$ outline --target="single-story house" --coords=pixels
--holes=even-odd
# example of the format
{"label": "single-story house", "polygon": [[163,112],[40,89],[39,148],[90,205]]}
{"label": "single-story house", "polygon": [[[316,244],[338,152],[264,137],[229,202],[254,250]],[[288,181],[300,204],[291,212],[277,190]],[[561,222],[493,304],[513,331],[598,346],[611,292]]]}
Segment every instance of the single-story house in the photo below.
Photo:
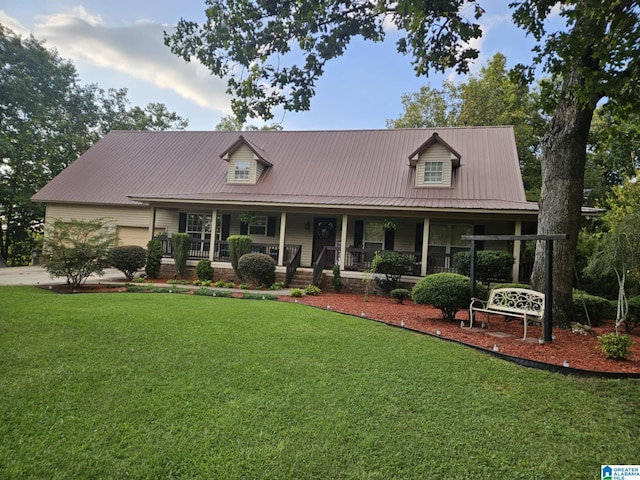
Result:
{"label": "single-story house", "polygon": [[[230,268],[226,238],[231,235],[246,234],[252,236],[254,249],[274,257],[280,278],[290,284],[299,276],[305,284],[321,282],[339,264],[343,278],[361,280],[377,250],[401,251],[413,259],[413,267],[405,279],[411,283],[430,273],[451,270],[452,254],[471,248],[461,235],[535,233],[538,205],[526,201],[513,130],[511,126],[485,127],[328,131],[161,132],[143,131],[111,131],[39,191],[32,200],[46,203],[46,223],[54,220],[107,218],[116,229],[119,244],[144,246],[155,235],[162,239],[167,257],[171,256],[170,236],[178,231],[192,235],[191,261],[210,258],[218,273]],[[483,246],[487,249],[511,250],[516,260],[513,271],[514,279],[527,278],[520,242]]]}

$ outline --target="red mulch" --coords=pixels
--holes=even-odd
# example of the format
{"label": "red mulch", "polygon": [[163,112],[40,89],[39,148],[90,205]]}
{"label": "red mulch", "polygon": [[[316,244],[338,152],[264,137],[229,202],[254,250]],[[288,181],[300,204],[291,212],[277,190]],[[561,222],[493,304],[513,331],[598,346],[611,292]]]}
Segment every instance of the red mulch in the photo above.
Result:
{"label": "red mulch", "polygon": [[[459,311],[454,322],[448,322],[442,319],[440,311],[429,306],[417,305],[409,300],[399,305],[394,299],[371,295],[365,303],[363,294],[325,292],[317,296],[305,296],[300,298],[280,297],[282,301],[294,302],[371,319],[434,335],[440,330],[441,337],[489,350],[497,346],[501,354],[558,366],[565,366],[566,361],[571,369],[622,374],[640,374],[640,331],[635,330],[630,334],[633,338],[632,355],[629,360],[619,361],[607,359],[600,347],[596,336],[614,331],[613,321],[604,322],[602,326],[593,328],[595,335],[583,335],[560,329],[553,328],[555,338],[551,343],[539,344],[538,339],[542,337],[541,326],[529,325],[527,342],[522,340],[523,324],[515,319],[506,322],[502,316],[491,316],[489,325],[479,329],[482,317],[477,317],[473,330],[468,329],[468,311]],[[118,288],[109,287],[104,284],[86,284],[76,290],[80,293],[119,292]],[[42,288],[63,292],[69,291],[65,285],[38,285]],[[465,328],[461,328],[460,321],[465,321]],[[492,336],[497,333],[510,336]]]}
{"label": "red mulch", "polygon": [[[635,330],[631,334],[634,340],[631,359],[623,361],[607,359],[600,347],[596,336],[614,331],[613,321],[605,322],[601,327],[594,327],[595,334],[587,336],[560,329],[553,328],[554,339],[551,343],[539,344],[538,339],[543,336],[540,325],[528,326],[527,341],[523,341],[523,324],[515,319],[506,322],[502,316],[491,316],[489,325],[485,329],[477,328],[481,316],[475,318],[473,331],[468,328],[468,311],[459,311],[454,323],[442,320],[440,311],[429,306],[417,305],[410,300],[398,305],[394,299],[371,295],[366,303],[362,294],[340,293],[323,293],[318,296],[306,296],[298,299],[299,303],[316,307],[368,318],[394,325],[402,325],[406,328],[435,335],[439,329],[442,337],[490,350],[497,344],[500,353],[516,357],[559,366],[563,366],[566,360],[571,368],[599,372],[626,373],[640,373],[640,332]],[[507,337],[498,337],[490,335],[497,332],[511,334]],[[295,301],[295,298],[288,297],[281,300]],[[460,321],[465,321],[465,328],[461,328]]]}

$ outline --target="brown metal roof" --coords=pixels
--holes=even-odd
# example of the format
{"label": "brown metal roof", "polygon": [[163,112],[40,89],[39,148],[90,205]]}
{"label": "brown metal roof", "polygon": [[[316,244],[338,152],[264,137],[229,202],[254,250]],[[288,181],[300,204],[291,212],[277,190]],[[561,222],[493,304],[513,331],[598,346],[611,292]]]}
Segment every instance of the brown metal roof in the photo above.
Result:
{"label": "brown metal roof", "polygon": [[[400,129],[349,131],[242,131],[243,138],[266,155],[273,166],[266,170],[256,185],[227,184],[227,171],[229,164],[219,157],[238,141],[240,132],[151,132],[115,131],[108,134],[36,194],[33,199],[37,201],[124,205],[138,205],[130,198],[212,202],[246,202],[305,205],[318,204],[390,208],[435,208],[537,211],[537,204],[526,202],[512,127],[467,127],[461,128]],[[460,166],[453,171],[452,188],[415,188],[415,168],[409,165],[408,158],[435,134],[460,155]]]}

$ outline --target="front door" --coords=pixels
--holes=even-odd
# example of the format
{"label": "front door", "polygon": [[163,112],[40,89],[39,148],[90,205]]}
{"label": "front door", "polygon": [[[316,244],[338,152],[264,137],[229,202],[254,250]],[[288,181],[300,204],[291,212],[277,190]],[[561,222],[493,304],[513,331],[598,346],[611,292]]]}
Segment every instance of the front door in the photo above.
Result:
{"label": "front door", "polygon": [[336,233],[337,219],[334,218],[314,217],[313,240],[313,252],[312,263],[315,264],[324,247],[331,246],[335,246],[336,242]]}

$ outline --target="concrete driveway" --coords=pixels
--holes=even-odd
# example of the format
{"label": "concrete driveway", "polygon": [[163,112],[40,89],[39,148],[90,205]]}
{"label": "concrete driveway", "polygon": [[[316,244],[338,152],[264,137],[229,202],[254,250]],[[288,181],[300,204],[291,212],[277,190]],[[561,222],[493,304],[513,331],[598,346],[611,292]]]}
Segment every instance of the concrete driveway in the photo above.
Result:
{"label": "concrete driveway", "polygon": [[[0,268],[0,285],[29,285],[66,283],[66,277],[51,278],[43,266],[28,266],[26,267],[12,267]],[[116,269],[104,269],[104,276],[100,277],[93,275],[89,277],[88,281],[104,280],[125,281],[126,279],[123,273]]]}

